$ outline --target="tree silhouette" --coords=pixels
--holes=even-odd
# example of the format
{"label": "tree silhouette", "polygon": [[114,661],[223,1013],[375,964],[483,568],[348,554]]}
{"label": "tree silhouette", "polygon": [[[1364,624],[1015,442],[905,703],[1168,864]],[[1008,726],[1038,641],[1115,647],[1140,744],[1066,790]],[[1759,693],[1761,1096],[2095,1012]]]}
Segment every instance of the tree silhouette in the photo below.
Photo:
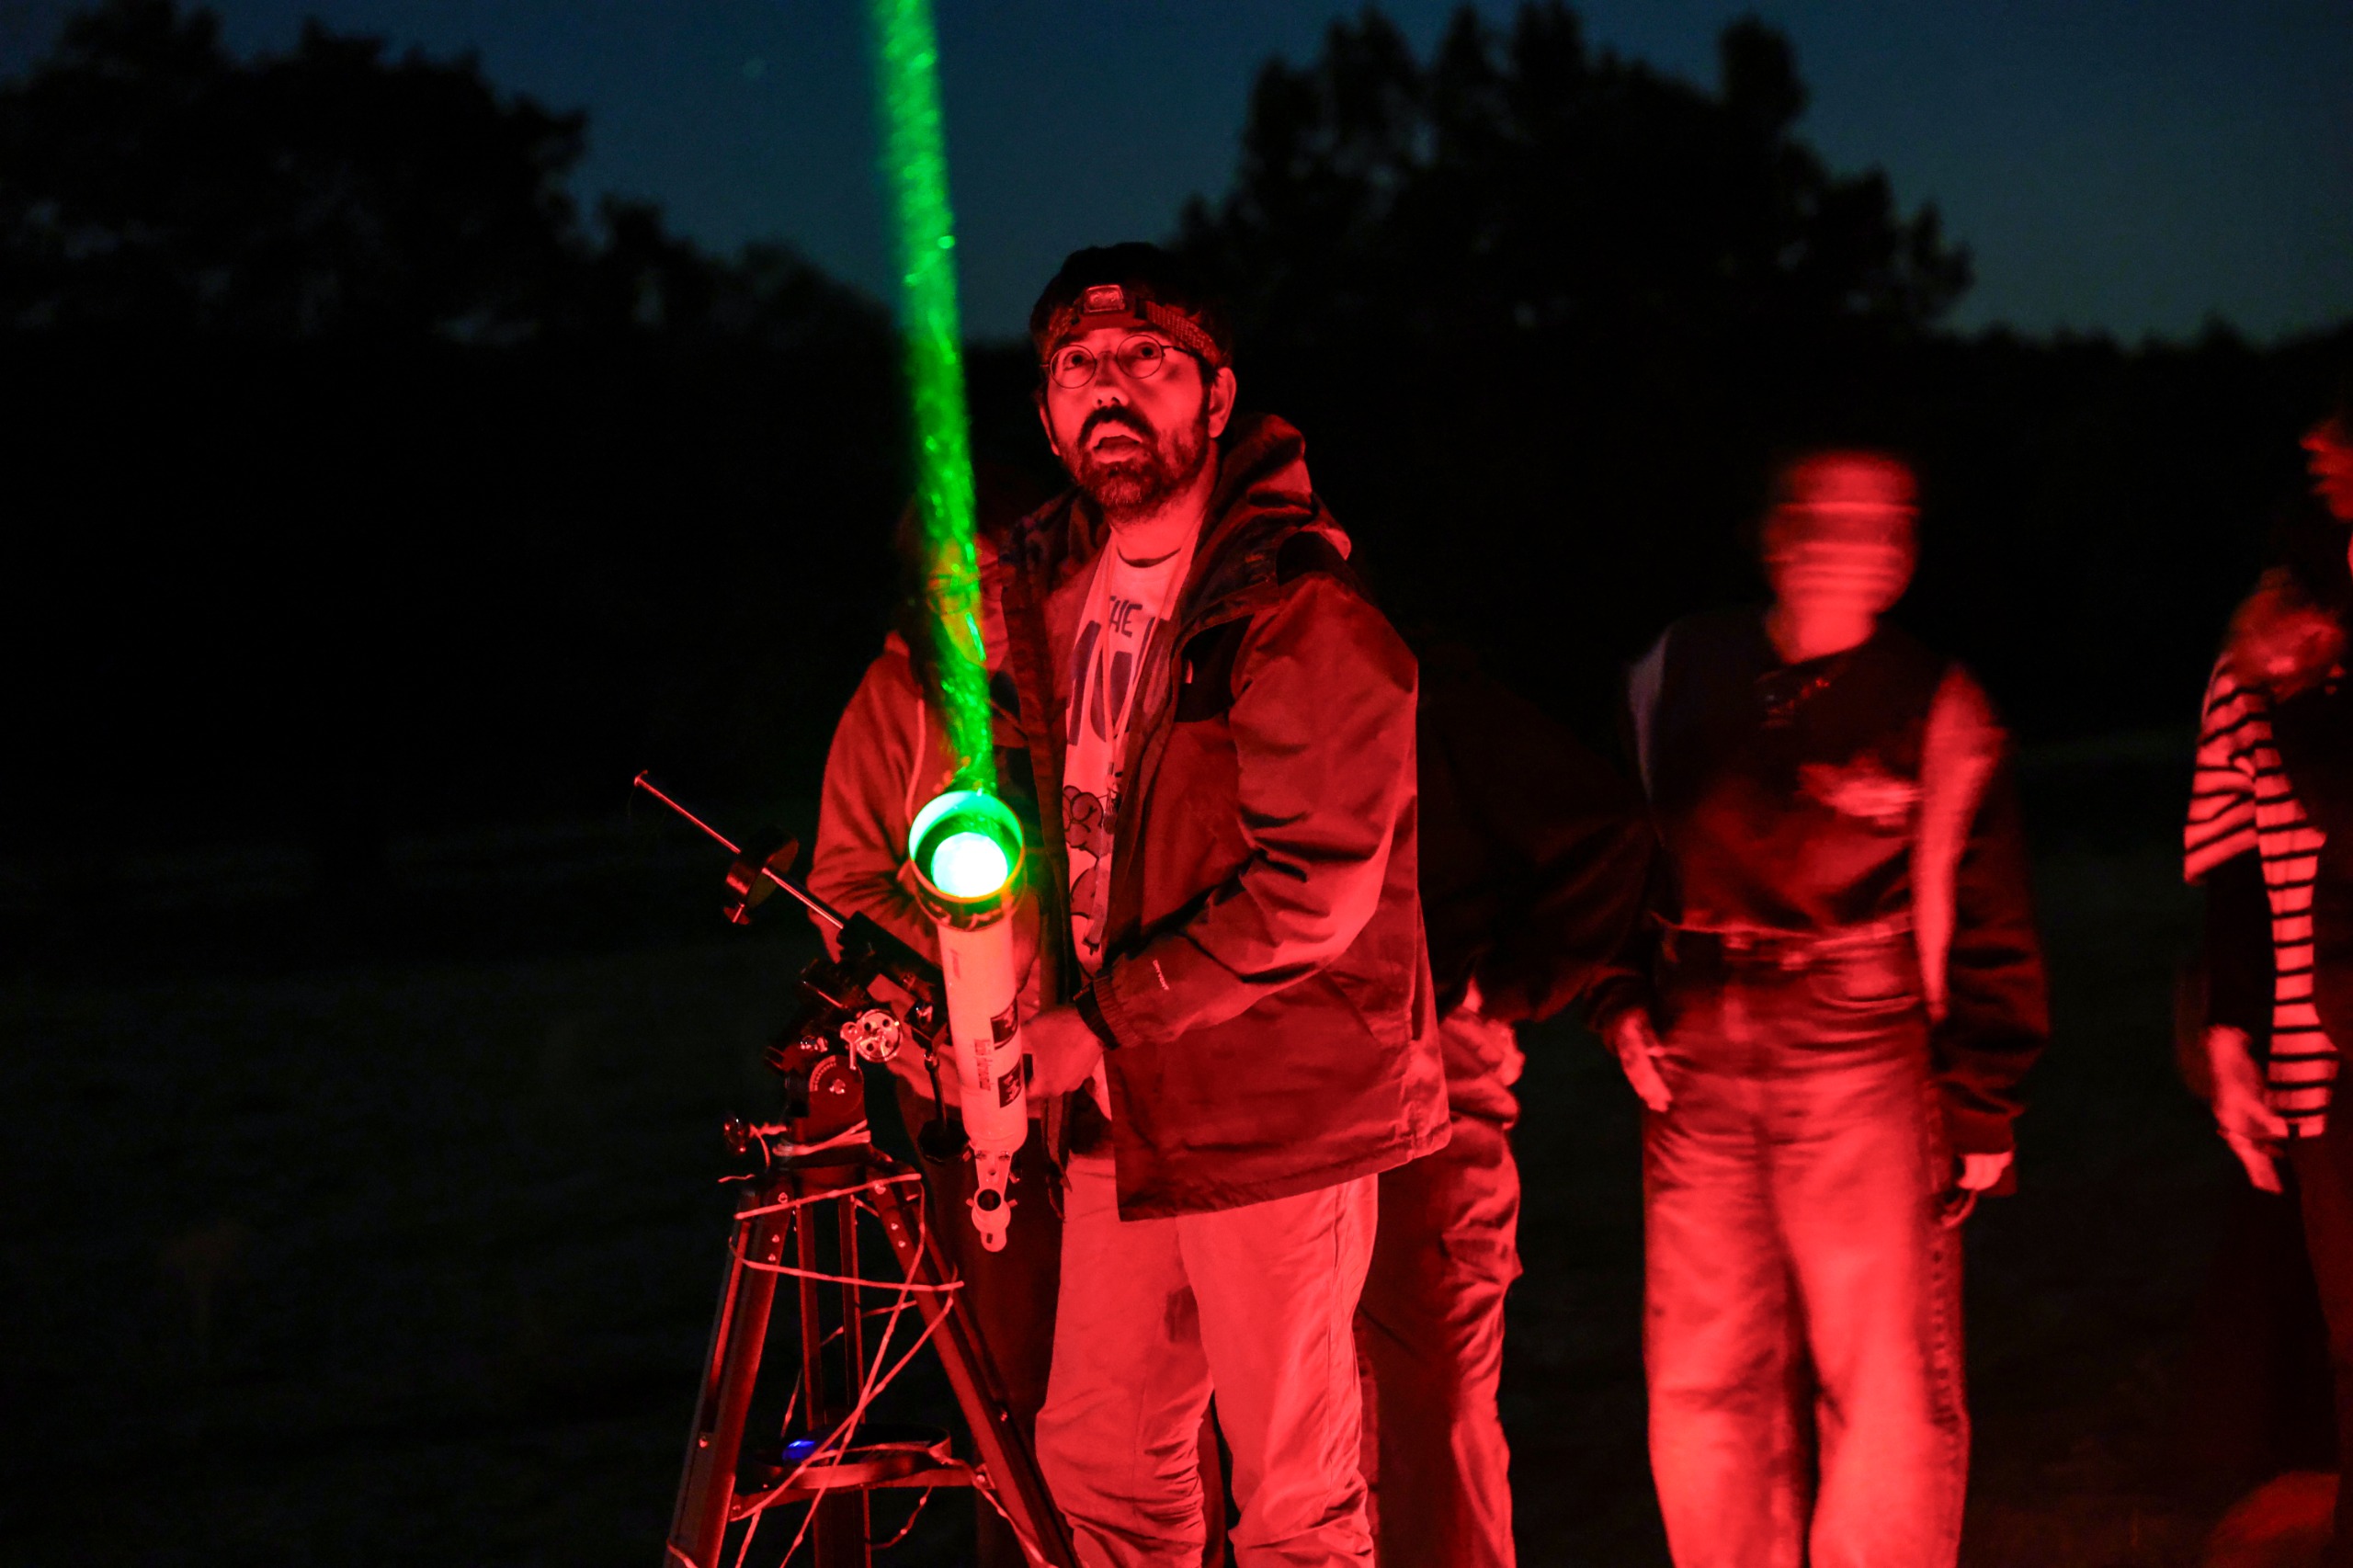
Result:
{"label": "tree silhouette", "polygon": [[880,314],[779,246],[756,247],[724,262],[667,232],[655,207],[608,200],[592,234],[566,187],[585,148],[585,117],[497,92],[472,59],[389,58],[381,40],[338,35],[308,21],[290,52],[240,62],[222,50],[217,17],[165,0],[109,0],[65,23],[56,51],[26,79],[0,89],[0,324],[21,330],[106,327],[277,340],[436,338],[493,347],[600,329],[714,334],[779,345],[878,333]]}
{"label": "tree silhouette", "polygon": [[1255,89],[1234,187],[1215,204],[1196,199],[1180,222],[1181,244],[1222,276],[1246,335],[1269,352],[1371,332],[1458,353],[1522,337],[1638,343],[1647,350],[1763,328],[1783,335],[1855,324],[1898,335],[1930,326],[1969,285],[1968,255],[1944,240],[1933,208],[1902,217],[1882,173],[1838,176],[1793,131],[1807,99],[1785,37],[1752,18],[1730,25],[1720,38],[1721,84],[1714,95],[1586,46],[1575,14],[1559,3],[1525,6],[1506,36],[1464,7],[1426,66],[1378,9],[1332,26],[1321,59],[1304,67],[1267,64]]}
{"label": "tree silhouette", "polygon": [[311,26],[282,54],[233,57],[211,14],[157,0],[111,0],[67,23],[52,55],[0,91],[0,340],[28,406],[0,429],[17,523],[0,585],[0,639],[48,674],[19,703],[14,740],[51,766],[7,779],[9,837],[48,837],[70,857],[120,839],[301,835],[318,848],[323,889],[347,890],[381,866],[387,835],[424,823],[527,817],[616,802],[631,771],[654,762],[705,796],[764,801],[812,779],[838,703],[874,647],[893,595],[889,531],[903,494],[896,346],[886,312],[776,244],[720,259],[669,232],[654,207],[612,200],[584,215],[568,189],[586,121],[495,90],[471,59],[434,61]]}
{"label": "tree silhouette", "polygon": [[[1451,625],[1532,698],[1592,728],[1610,710],[1618,671],[1673,615],[1756,590],[1742,537],[1776,455],[1824,440],[1891,445],[1918,461],[1927,485],[1927,564],[1904,614],[1978,664],[2021,722],[2043,732],[2161,719],[2181,708],[2278,485],[2292,478],[2293,431],[2330,351],[2322,342],[2260,356],[2225,343],[2127,354],[2111,344],[1955,338],[1938,325],[1971,282],[1970,258],[1927,206],[1904,211],[1881,171],[1836,172],[1798,131],[1808,98],[1787,38],[1751,17],[1722,29],[1713,86],[1697,86],[1589,46],[1571,8],[1546,0],[1494,27],[1466,6],[1424,60],[1377,8],[1334,24],[1313,61],[1267,65],[1254,89],[1233,187],[1186,206],[1175,238],[1234,301],[1244,398],[1291,417],[1308,435],[1317,474],[1395,615]],[[2103,694],[2090,707],[2067,692],[2070,678]]]}
{"label": "tree silhouette", "polygon": [[[325,850],[430,824],[597,809],[649,762],[704,799],[761,802],[813,784],[826,735],[894,597],[888,537],[905,494],[898,355],[886,312],[779,245],[713,257],[628,201],[580,211],[569,191],[585,122],[496,90],[472,61],[430,61],[312,27],[282,54],[232,57],[211,16],[160,0],[110,0],[69,23],[53,55],[0,90],[0,338],[22,406],[0,431],[12,502],[0,634],[21,682],[9,737],[31,767],[0,778],[0,854],[28,836],[63,846],[305,835]],[[1451,622],[1529,697],[1589,726],[1608,710],[1618,667],[1673,615],[1753,586],[1738,533],[1777,448],[1826,437],[1896,443],[1919,460],[1927,499],[1925,568],[1904,615],[1975,663],[2023,728],[2052,734],[2186,713],[2227,608],[2251,574],[2274,494],[2296,476],[2294,435],[2353,347],[2353,334],[2263,350],[2231,338],[2159,347],[1950,335],[1937,324],[1967,282],[1967,256],[1877,174],[1832,172],[1798,133],[1806,96],[1785,40],[1752,21],[1725,29],[1717,80],[1703,89],[1590,49],[1564,6],[1531,5],[1501,28],[1462,14],[1425,60],[1372,10],[1334,27],[1318,59],[1261,74],[1231,191],[1186,210],[1176,235],[1236,300],[1244,394],[1306,431],[1317,477],[1399,620]],[[1026,343],[972,357],[977,449],[1000,463],[1040,464]]]}
{"label": "tree silhouette", "polygon": [[295,337],[437,333],[493,342],[545,327],[582,245],[564,178],[582,153],[585,118],[497,96],[472,62],[386,61],[379,40],[335,36],[309,22],[291,53],[246,64],[226,56],[211,13],[180,13],[169,0],[116,0],[67,22],[57,52],[0,101],[0,311],[18,326],[108,324]]}

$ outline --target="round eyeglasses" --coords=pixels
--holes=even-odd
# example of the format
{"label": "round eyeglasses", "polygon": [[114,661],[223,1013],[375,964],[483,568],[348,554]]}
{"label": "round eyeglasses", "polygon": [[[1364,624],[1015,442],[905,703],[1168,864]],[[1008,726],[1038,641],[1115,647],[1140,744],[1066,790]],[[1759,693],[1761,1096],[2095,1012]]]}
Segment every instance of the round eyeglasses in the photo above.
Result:
{"label": "round eyeglasses", "polygon": [[[1173,358],[1182,352],[1160,337],[1140,332],[1122,340],[1108,357],[1125,377],[1133,381],[1146,381],[1159,376]],[[1079,344],[1068,344],[1054,351],[1048,360],[1048,374],[1054,385],[1064,390],[1079,390],[1093,384],[1100,374],[1104,357]]]}

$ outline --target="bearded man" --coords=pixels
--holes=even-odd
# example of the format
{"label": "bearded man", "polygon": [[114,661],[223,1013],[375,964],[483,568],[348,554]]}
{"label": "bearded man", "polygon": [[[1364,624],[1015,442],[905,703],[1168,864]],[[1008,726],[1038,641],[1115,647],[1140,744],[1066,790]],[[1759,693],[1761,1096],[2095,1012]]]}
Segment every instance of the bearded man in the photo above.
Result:
{"label": "bearded man", "polygon": [[2045,989],[2002,732],[1972,676],[1880,619],[1907,585],[1915,556],[1913,478],[1901,464],[1875,454],[1831,451],[1787,468],[1761,540],[1771,607],[1678,621],[1632,672],[1630,708],[1638,764],[1662,846],[1654,964],[1604,987],[1593,1015],[1644,1103],[1645,1345],[1653,1471],[1677,1568],[1950,1568],[1957,1556],[1969,1449],[1959,1322],[1959,1222],[2010,1167],[2018,1083],[2048,1037]]}
{"label": "bearded man", "polygon": [[1233,1550],[1243,1568],[1370,1563],[1352,1322],[1374,1241],[1376,1176],[1442,1145],[1449,1123],[1416,890],[1415,662],[1347,568],[1348,542],[1310,485],[1301,436],[1278,419],[1237,416],[1224,316],[1165,252],[1136,243],[1074,254],[1032,312],[1040,425],[1075,487],[1017,528],[1002,579],[1010,670],[1045,823],[1029,886],[1040,909],[1045,1009],[1023,1026],[1038,1094],[1069,1096],[1063,1265],[1047,1402],[1037,1424],[1040,1463],[1088,1565],[1197,1565],[1205,1541],[1196,1432],[1211,1394],[1233,1456]]}

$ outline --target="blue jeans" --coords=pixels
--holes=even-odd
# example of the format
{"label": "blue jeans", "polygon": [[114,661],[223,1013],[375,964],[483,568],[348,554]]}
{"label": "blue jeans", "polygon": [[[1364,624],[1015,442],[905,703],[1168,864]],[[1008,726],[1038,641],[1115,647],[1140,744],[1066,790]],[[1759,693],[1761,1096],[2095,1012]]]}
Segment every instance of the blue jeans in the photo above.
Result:
{"label": "blue jeans", "polygon": [[1958,1230],[1946,1222],[1951,1165],[1929,1075],[1927,1024],[1909,937],[1822,953],[1731,952],[1716,942],[1688,943],[1662,973],[1664,1069],[1674,1104],[1645,1119],[1646,1360],[1654,1475],[1677,1568],[1950,1568],[1957,1558],[1970,1437],[1962,1389]]}

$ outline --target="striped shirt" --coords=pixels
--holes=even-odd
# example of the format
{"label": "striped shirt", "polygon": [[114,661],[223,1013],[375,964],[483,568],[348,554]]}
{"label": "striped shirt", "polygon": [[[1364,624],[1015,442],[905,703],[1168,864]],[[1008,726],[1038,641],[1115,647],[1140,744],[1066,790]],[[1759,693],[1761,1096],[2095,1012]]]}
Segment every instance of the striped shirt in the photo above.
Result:
{"label": "striped shirt", "polygon": [[2192,883],[2239,854],[2254,852],[2260,859],[2269,909],[2275,978],[2271,1047],[2266,1076],[2270,1106],[2288,1121],[2290,1136],[2321,1135],[2338,1068],[2338,1049],[2324,1030],[2313,1002],[2314,960],[2313,897],[2319,854],[2327,838],[2295,796],[2274,740],[2268,700],[2261,689],[2239,686],[2223,663],[2218,663],[2208,687],[2185,840],[2186,875]]}

